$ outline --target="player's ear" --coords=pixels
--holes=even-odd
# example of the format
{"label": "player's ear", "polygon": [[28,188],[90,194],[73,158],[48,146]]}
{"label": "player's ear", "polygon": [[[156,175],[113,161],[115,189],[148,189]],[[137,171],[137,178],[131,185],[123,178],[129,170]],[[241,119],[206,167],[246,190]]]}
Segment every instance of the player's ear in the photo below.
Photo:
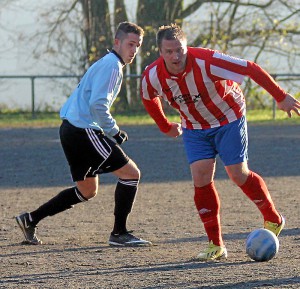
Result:
{"label": "player's ear", "polygon": [[114,41],[114,47],[119,48],[120,46],[121,40],[117,38],[115,38]]}

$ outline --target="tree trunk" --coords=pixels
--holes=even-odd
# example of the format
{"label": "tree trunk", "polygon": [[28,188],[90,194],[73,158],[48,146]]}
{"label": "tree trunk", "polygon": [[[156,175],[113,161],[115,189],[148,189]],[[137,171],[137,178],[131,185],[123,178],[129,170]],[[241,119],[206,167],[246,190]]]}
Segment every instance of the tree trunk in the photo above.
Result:
{"label": "tree trunk", "polygon": [[79,0],[82,6],[84,17],[84,29],[83,29],[86,41],[86,49],[88,61],[89,65],[90,65],[107,53],[107,49],[111,49],[113,37],[111,30],[111,26],[109,10],[108,2],[105,0]]}

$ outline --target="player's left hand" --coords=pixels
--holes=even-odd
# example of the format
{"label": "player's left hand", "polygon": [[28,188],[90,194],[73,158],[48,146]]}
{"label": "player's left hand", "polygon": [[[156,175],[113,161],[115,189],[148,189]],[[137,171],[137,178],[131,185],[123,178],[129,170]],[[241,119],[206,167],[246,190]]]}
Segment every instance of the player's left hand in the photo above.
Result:
{"label": "player's left hand", "polygon": [[293,111],[294,112],[299,116],[300,116],[300,102],[291,95],[290,94],[286,94],[286,96],[284,100],[282,101],[277,103],[277,107],[281,110],[286,112],[287,113],[289,118],[293,117],[292,116]]}
{"label": "player's left hand", "polygon": [[126,141],[128,140],[128,135],[125,131],[121,130],[119,130],[119,132],[115,135],[113,137],[119,145],[120,145]]}

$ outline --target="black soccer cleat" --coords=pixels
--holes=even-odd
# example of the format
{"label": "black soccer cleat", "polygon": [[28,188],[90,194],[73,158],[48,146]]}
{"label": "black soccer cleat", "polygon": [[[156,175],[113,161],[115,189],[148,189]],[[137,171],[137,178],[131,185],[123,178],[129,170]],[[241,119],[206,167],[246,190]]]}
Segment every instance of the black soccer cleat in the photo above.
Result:
{"label": "black soccer cleat", "polygon": [[125,232],[127,233],[119,234],[111,234],[109,240],[109,245],[112,246],[122,246],[129,247],[148,246],[152,246],[152,243],[149,241],[144,240],[137,237],[136,237],[129,232]]}
{"label": "black soccer cleat", "polygon": [[31,220],[30,222],[30,217],[29,213],[25,212],[15,218],[25,237],[26,241],[26,243],[34,245],[38,245],[42,244],[42,242],[36,235],[36,230],[37,228],[34,224],[33,226]]}

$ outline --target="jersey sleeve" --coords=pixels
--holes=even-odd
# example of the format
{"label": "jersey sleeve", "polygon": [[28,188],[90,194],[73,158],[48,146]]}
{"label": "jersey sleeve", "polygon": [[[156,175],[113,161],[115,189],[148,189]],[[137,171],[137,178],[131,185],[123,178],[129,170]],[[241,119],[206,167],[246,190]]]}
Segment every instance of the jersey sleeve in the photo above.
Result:
{"label": "jersey sleeve", "polygon": [[270,93],[277,102],[280,102],[284,100],[286,96],[286,91],[281,88],[270,75],[257,64],[253,62],[248,61],[249,75],[249,77],[262,87],[269,93]]}
{"label": "jersey sleeve", "polygon": [[119,71],[117,67],[109,65],[107,66],[103,66],[98,70],[96,70],[93,76],[93,85],[91,91],[90,106],[90,110],[93,118],[103,130],[105,134],[112,136],[118,133],[119,129],[116,123],[116,121],[112,116],[110,112],[110,108],[114,100],[114,91],[121,80],[122,76]]}
{"label": "jersey sleeve", "polygon": [[275,81],[268,72],[263,69],[257,64],[251,61],[246,60],[234,57],[221,53],[217,51],[214,51],[211,58],[209,70],[212,76],[221,79],[226,79],[234,81],[240,84],[242,83],[245,76],[249,77],[268,92],[278,102],[282,101],[285,97],[286,93]]}
{"label": "jersey sleeve", "polygon": [[160,98],[156,97],[149,100],[142,98],[143,103],[146,110],[155,122],[159,128],[161,132],[166,133],[170,130],[172,125],[171,124],[165,115],[162,106]]}
{"label": "jersey sleeve", "polygon": [[156,91],[152,86],[150,83],[149,79],[145,73],[142,75],[141,88],[141,96],[143,104],[146,110],[155,122],[159,128],[161,132],[165,133],[169,131],[170,131],[172,125],[171,124],[167,118],[163,110],[161,101]]}

